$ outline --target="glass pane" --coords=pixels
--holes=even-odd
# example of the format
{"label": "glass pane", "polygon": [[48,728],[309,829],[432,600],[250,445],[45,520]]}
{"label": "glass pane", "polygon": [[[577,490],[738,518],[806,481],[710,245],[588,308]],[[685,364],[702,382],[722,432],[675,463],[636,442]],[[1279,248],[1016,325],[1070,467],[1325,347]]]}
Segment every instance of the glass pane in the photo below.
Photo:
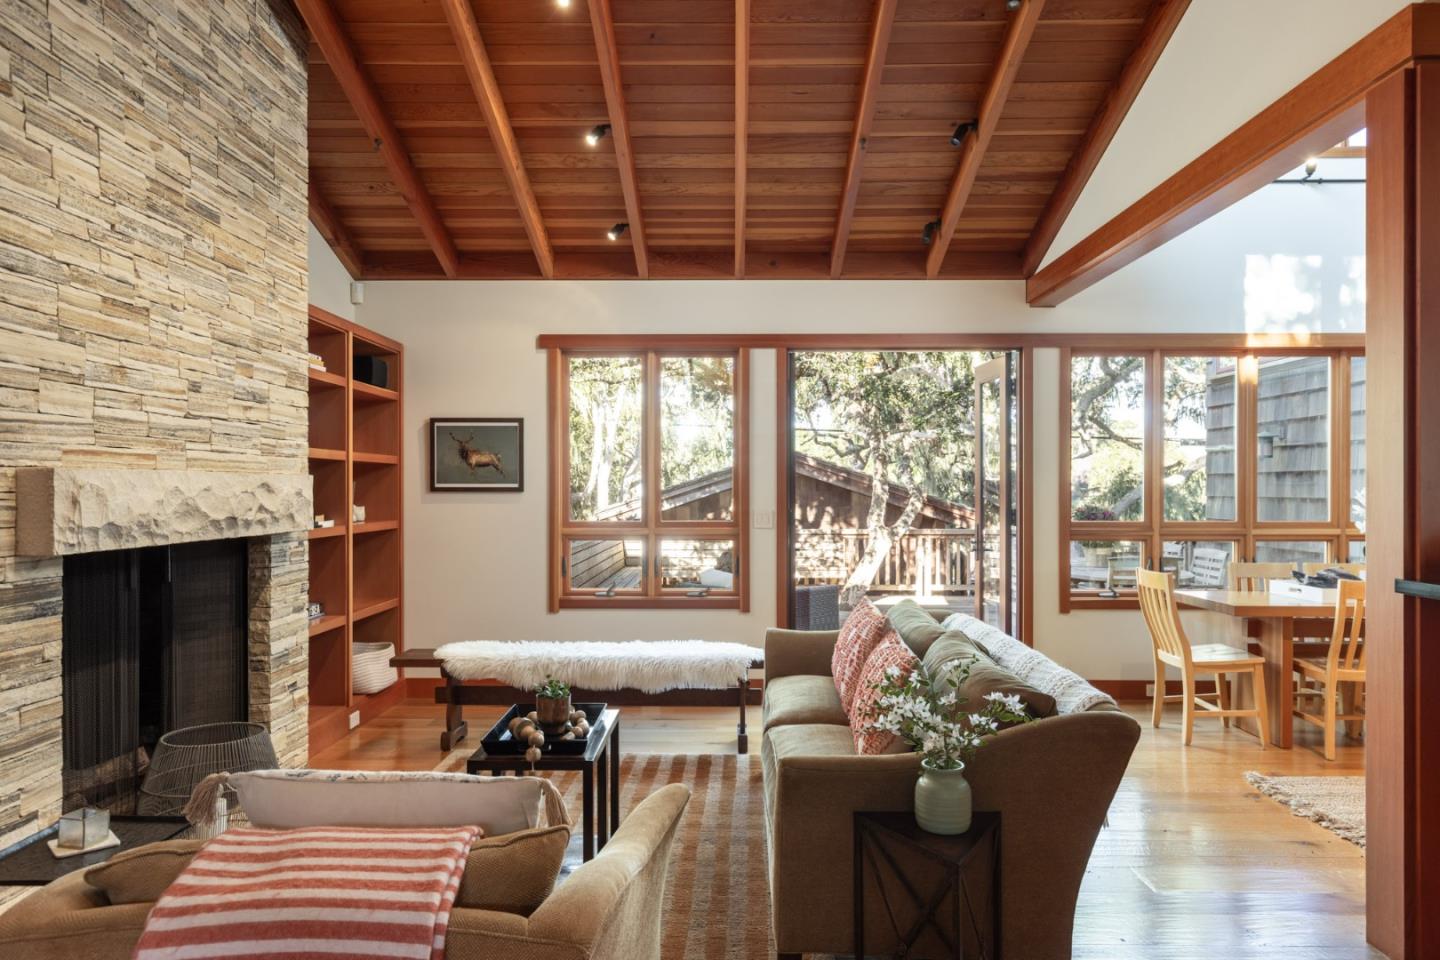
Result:
{"label": "glass pane", "polygon": [[734,542],[730,540],[688,539],[667,539],[660,542],[660,572],[662,588],[696,590],[703,588],[713,591],[730,591],[735,589],[736,571]]}
{"label": "glass pane", "polygon": [[1327,558],[1327,544],[1322,541],[1257,541],[1255,561],[1260,562],[1275,562],[1308,563],[1324,562]]}
{"label": "glass pane", "polygon": [[1230,520],[1236,519],[1236,358],[1172,357],[1165,360],[1164,469],[1165,519],[1176,521]]}
{"label": "glass pane", "polygon": [[1144,357],[1136,356],[1079,356],[1072,358],[1071,467],[1073,517],[1077,520],[1141,520],[1144,516],[1144,405],[1145,383]]}
{"label": "glass pane", "polygon": [[644,570],[644,540],[598,539],[594,540],[573,540],[568,542],[568,567],[570,586],[573,591],[632,591],[641,589]]}
{"label": "glass pane", "polygon": [[642,518],[642,433],[643,361],[636,357],[570,357],[569,362],[569,453],[570,515],[576,521],[634,521]]}
{"label": "glass pane", "polygon": [[863,595],[879,603],[886,598],[908,597],[939,610],[974,612],[977,532],[975,492],[977,440],[975,367],[992,355],[959,351],[902,352],[837,350],[792,352],[793,416],[791,475],[780,495],[789,497],[787,522],[791,525],[792,623],[831,630]]}
{"label": "glass pane", "polygon": [[1168,541],[1163,544],[1162,569],[1176,573],[1177,587],[1222,588],[1228,584],[1228,568],[1235,555],[1235,543],[1226,541]]}
{"label": "glass pane", "polygon": [[1364,531],[1366,523],[1366,361],[1364,356],[1351,358],[1350,469],[1350,521],[1357,529]]}
{"label": "glass pane", "polygon": [[1070,577],[1072,591],[1135,590],[1137,583],[1136,571],[1143,562],[1143,544],[1138,541],[1073,541],[1070,547]]}
{"label": "glass pane", "polygon": [[1330,358],[1322,357],[1261,358],[1258,377],[1257,507],[1259,521],[1325,521],[1329,519],[1330,467]]}
{"label": "glass pane", "polygon": [[666,520],[728,520],[733,516],[734,412],[734,359],[729,357],[667,357],[660,360],[660,446],[662,518]]}
{"label": "glass pane", "polygon": [[1001,504],[999,498],[1000,472],[1003,460],[1000,439],[1001,428],[1000,383],[991,379],[979,385],[981,409],[980,425],[982,437],[982,486],[980,497],[983,537],[981,545],[983,552],[982,560],[984,609],[976,612],[977,617],[994,626],[1000,627],[1002,552]]}
{"label": "glass pane", "polygon": [[1362,563],[1366,562],[1366,541],[1360,540],[1349,540],[1347,550],[1347,562],[1354,563]]}

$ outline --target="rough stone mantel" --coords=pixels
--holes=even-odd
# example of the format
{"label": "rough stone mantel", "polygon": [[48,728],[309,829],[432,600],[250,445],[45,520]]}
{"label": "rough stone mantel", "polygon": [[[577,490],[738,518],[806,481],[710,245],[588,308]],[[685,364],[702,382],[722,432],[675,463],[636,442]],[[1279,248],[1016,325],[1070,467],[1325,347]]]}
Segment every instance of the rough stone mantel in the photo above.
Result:
{"label": "rough stone mantel", "polygon": [[308,529],[313,525],[312,480],[309,475],[185,470],[94,469],[35,467],[16,470],[16,537],[19,556],[52,557],[83,553],[229,538],[269,536]]}

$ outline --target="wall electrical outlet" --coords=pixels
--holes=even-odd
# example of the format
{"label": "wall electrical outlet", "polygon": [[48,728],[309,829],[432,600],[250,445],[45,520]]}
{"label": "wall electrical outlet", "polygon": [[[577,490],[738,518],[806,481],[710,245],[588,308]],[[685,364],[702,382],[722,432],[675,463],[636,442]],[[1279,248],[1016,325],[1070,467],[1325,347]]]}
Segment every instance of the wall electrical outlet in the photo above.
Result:
{"label": "wall electrical outlet", "polygon": [[1153,682],[1151,683],[1147,683],[1145,687],[1145,696],[1148,698],[1153,698],[1155,690],[1155,686]]}
{"label": "wall electrical outlet", "polygon": [[348,725],[351,730],[357,728],[360,724],[361,720],[359,710],[350,712],[348,719]]}

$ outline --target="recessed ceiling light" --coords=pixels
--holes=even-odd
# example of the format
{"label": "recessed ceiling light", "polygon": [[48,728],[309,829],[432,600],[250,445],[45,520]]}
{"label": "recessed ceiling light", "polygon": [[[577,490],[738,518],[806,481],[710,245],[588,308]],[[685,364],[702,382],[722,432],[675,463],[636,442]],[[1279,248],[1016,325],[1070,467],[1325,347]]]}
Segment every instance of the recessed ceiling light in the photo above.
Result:
{"label": "recessed ceiling light", "polygon": [[591,129],[585,136],[585,141],[587,145],[593,148],[606,136],[611,132],[611,125],[607,123],[602,123]]}
{"label": "recessed ceiling light", "polygon": [[568,9],[571,5],[571,0],[556,0],[557,6],[562,9]]}
{"label": "recessed ceiling light", "polygon": [[628,228],[628,223],[621,222],[614,225],[607,233],[607,237],[611,242],[616,241],[625,233]]}
{"label": "recessed ceiling light", "polygon": [[[1015,11],[1019,9],[1021,5],[1021,0],[1007,0],[1007,8],[1011,11]],[[562,6],[568,5],[568,0],[566,2],[562,2]]]}

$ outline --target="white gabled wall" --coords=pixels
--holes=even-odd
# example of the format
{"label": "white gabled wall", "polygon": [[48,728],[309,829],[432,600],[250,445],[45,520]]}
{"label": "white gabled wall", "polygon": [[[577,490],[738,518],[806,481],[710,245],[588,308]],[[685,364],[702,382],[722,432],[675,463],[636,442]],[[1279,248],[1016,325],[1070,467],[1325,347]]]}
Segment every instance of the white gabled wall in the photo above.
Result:
{"label": "white gabled wall", "polygon": [[356,319],[356,310],[350,299],[349,287],[352,278],[313,224],[308,224],[309,292],[309,303],[352,321]]}
{"label": "white gabled wall", "polygon": [[1407,5],[1410,0],[1193,0],[1045,258],[1048,263],[1195,159]]}
{"label": "white gabled wall", "polygon": [[[546,614],[546,365],[534,339],[542,333],[669,333],[1138,332],[1241,332],[1275,328],[1354,333],[1363,328],[1363,310],[1346,286],[1363,241],[1363,187],[1270,187],[1055,310],[1025,307],[1019,282],[732,282],[368,282],[358,321],[406,343],[405,447],[406,633],[412,646],[429,646],[460,639],[654,639],[700,637],[758,644],[775,617],[775,528],[751,529],[752,611],[574,611]],[[1094,679],[1142,679],[1149,676],[1148,640],[1137,612],[1096,611],[1058,614],[1058,349],[1037,350],[1035,405],[1035,633],[1040,649]],[[426,422],[432,416],[520,416],[526,420],[525,492],[518,494],[431,494],[426,480]],[[776,402],[774,350],[753,353],[751,408],[752,502],[756,514],[776,510]],[[1294,263],[1294,269],[1266,269],[1263,276],[1284,281],[1257,293],[1252,263]],[[1256,312],[1255,302],[1285,306]]]}

